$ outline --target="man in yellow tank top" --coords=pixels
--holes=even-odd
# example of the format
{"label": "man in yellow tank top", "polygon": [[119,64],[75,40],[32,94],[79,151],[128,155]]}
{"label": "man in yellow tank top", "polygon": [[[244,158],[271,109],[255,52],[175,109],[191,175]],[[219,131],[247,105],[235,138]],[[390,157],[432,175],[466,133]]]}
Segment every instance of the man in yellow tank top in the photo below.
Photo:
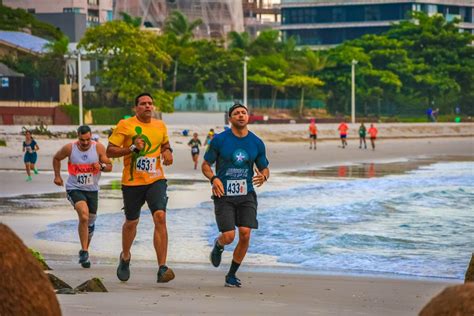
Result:
{"label": "man in yellow tank top", "polygon": [[135,236],[141,208],[146,201],[152,215],[155,227],[153,239],[159,267],[157,277],[157,282],[162,283],[168,282],[175,277],[173,271],[166,266],[168,240],[166,223],[167,185],[161,162],[166,166],[172,164],[173,160],[172,150],[170,145],[166,126],[163,121],[153,118],[153,114],[155,109],[152,96],[146,92],[136,96],[134,108],[136,115],[130,118],[121,120],[117,125],[109,139],[107,154],[110,158],[124,157],[124,167],[122,177],[122,191],[124,204],[125,220],[122,230],[122,251],[120,255],[117,276],[121,281],[127,281],[130,276],[130,271],[131,247]]}

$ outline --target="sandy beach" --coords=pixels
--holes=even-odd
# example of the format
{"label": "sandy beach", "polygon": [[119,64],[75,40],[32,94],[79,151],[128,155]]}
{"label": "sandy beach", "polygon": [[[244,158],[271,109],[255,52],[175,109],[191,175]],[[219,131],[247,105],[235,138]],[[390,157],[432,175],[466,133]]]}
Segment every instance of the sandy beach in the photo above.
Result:
{"label": "sandy beach", "polygon": [[[174,315],[205,314],[240,314],[257,315],[271,313],[277,315],[299,314],[310,315],[415,315],[437,293],[448,285],[461,283],[461,280],[372,276],[336,275],[294,268],[289,265],[261,265],[251,256],[238,272],[245,286],[240,289],[223,288],[223,278],[228,266],[224,265],[216,270],[204,265],[183,263],[179,258],[187,255],[179,252],[181,245],[170,231],[170,248],[175,250],[169,265],[176,269],[177,279],[168,284],[157,284],[155,262],[137,259],[132,262],[132,276],[128,283],[120,283],[115,276],[116,254],[112,251],[96,258],[91,269],[82,269],[74,262],[78,244],[37,239],[35,234],[55,222],[76,219],[76,215],[65,202],[46,209],[25,207],[22,211],[0,213],[0,221],[10,226],[27,245],[41,251],[54,269],[53,273],[75,287],[90,277],[101,277],[110,293],[57,295],[64,315],[77,315],[86,313],[94,315],[122,315],[158,313]],[[304,137],[305,126],[291,127],[283,133],[278,132],[279,127],[254,127],[255,132],[267,141],[267,152],[273,176],[263,191],[284,186],[286,172],[312,170],[330,166],[347,166],[365,163],[386,163],[400,161],[463,159],[474,160],[474,144],[471,125],[465,124],[458,130],[455,125],[447,125],[439,129],[425,131],[421,138],[411,138],[421,133],[418,127],[405,128],[389,126],[378,128],[386,134],[378,139],[376,151],[359,149],[357,139],[349,139],[349,147],[343,150],[333,135],[323,133],[317,150],[310,151]],[[36,194],[63,192],[64,188],[56,187],[52,182],[51,159],[57,149],[71,140],[36,137],[40,148],[38,164],[41,173],[29,183],[25,182],[20,148],[22,137],[13,130],[3,129],[0,134],[7,139],[7,147],[0,147],[1,199],[28,194],[12,204],[36,199]],[[175,159],[173,166],[164,169],[169,179],[182,179],[199,181],[180,190],[170,192],[170,208],[192,207],[209,200],[208,187],[199,170],[193,170],[186,137],[178,135],[183,126],[169,126]],[[116,197],[101,199],[100,216],[120,212],[121,200]],[[118,160],[112,173],[102,177],[103,184],[120,178],[121,164]],[[203,136],[209,126],[195,127]],[[286,134],[297,135],[298,141]],[[209,253],[210,246],[201,252]],[[107,143],[103,134],[101,141]],[[228,263],[229,255],[223,259]],[[153,251],[150,243],[149,252]]]}

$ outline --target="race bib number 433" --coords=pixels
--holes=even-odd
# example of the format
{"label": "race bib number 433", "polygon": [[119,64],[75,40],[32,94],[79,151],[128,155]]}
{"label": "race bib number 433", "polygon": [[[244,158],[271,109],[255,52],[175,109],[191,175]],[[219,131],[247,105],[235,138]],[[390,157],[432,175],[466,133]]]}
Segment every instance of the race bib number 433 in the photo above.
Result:
{"label": "race bib number 433", "polygon": [[227,180],[226,193],[227,196],[235,196],[246,195],[247,193],[247,182],[244,178],[244,180]]}
{"label": "race bib number 433", "polygon": [[155,157],[140,157],[137,161],[136,166],[136,170],[139,171],[150,173],[155,173],[156,171],[156,164],[157,158]]}

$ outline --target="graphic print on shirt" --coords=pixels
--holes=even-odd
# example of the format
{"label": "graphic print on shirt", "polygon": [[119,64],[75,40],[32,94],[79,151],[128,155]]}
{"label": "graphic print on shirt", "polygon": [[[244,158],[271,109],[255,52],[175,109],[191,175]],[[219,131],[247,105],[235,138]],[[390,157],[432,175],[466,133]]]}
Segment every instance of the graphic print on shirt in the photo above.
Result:
{"label": "graphic print on shirt", "polygon": [[140,126],[136,126],[135,129],[136,135],[132,137],[132,144],[134,143],[136,138],[140,136],[140,137],[145,143],[144,148],[138,153],[132,151],[132,160],[130,166],[130,177],[129,181],[134,181],[133,172],[134,168],[138,172],[156,173],[157,160],[160,157],[147,157],[145,156],[156,152],[160,146],[160,144],[153,149],[152,150],[152,145],[149,139],[146,135],[142,133],[142,129]]}

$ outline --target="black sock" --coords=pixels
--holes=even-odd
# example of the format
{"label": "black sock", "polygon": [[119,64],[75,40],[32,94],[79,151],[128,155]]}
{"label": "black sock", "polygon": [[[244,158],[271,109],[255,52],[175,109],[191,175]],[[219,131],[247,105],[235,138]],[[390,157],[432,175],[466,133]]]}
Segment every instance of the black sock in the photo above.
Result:
{"label": "black sock", "polygon": [[232,263],[228,273],[228,276],[235,276],[235,274],[239,268],[240,266],[240,264],[236,262],[233,260],[232,259]]}
{"label": "black sock", "polygon": [[215,245],[217,248],[222,250],[223,248],[224,250],[224,246],[220,245],[219,241],[217,240],[216,239]]}

